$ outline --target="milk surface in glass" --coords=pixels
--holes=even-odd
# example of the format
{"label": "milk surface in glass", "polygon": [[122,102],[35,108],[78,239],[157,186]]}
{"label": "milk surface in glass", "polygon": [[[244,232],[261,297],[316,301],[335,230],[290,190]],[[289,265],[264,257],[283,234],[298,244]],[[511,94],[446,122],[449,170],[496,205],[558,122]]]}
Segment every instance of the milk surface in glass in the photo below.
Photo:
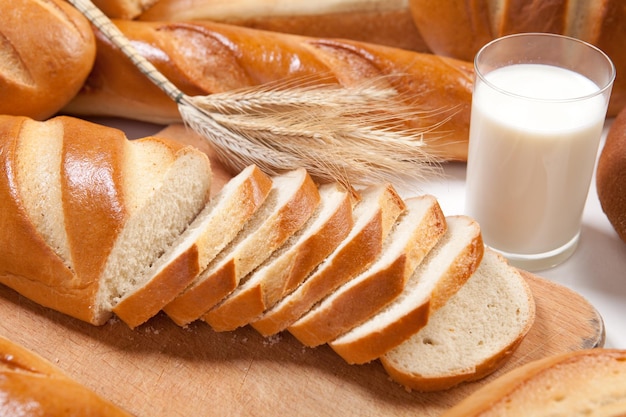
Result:
{"label": "milk surface in glass", "polygon": [[554,250],[567,244],[578,237],[582,214],[594,167],[595,158],[588,157],[596,154],[603,125],[606,107],[600,94],[585,100],[573,100],[599,92],[598,86],[582,75],[562,68],[541,64],[518,64],[500,68],[488,73],[484,77],[495,89],[484,83],[477,83],[473,98],[469,154],[466,211],[480,223],[485,243],[500,251],[516,254],[538,254]]}

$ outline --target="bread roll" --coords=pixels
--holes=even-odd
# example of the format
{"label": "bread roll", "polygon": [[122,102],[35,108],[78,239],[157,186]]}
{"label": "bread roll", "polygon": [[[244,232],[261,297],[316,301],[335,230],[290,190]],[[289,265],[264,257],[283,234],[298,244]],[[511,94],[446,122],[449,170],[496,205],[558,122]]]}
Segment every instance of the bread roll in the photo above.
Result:
{"label": "bread roll", "polygon": [[0,6],[0,90],[2,97],[0,104],[0,114],[28,116],[35,119],[42,120],[52,116],[71,100],[81,88],[93,65],[95,57],[95,40],[93,32],[87,19],[63,0],[1,0]]}
{"label": "bread roll", "polygon": [[597,1],[575,0],[554,0],[541,2],[530,0],[449,0],[444,5],[438,0],[409,0],[410,8],[416,25],[429,49],[436,54],[471,61],[482,46],[493,39],[510,34],[525,32],[543,32],[556,33],[581,39],[598,47],[610,57],[616,67],[617,73],[608,110],[608,116],[615,116],[626,104],[626,50],[623,46],[626,42],[626,9],[622,0],[601,0]]}
{"label": "bread roll", "polygon": [[616,118],[611,126],[597,164],[596,183],[597,194],[603,211],[621,239],[626,243],[626,108]]}

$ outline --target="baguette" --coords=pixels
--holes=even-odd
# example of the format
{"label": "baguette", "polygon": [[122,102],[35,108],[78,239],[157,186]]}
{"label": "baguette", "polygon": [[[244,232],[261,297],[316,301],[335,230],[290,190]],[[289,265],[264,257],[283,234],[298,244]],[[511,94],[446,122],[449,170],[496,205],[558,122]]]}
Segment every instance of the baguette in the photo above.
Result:
{"label": "baguette", "polygon": [[237,288],[241,281],[268,258],[308,221],[319,204],[320,198],[319,192],[311,177],[304,169],[298,169],[272,177],[272,187],[264,203],[254,214],[234,239],[212,260],[201,274],[171,302],[162,309],[173,321],[182,326],[199,319]]}
{"label": "baguette", "polygon": [[409,5],[416,25],[429,49],[436,54],[463,60],[472,60],[482,46],[493,39],[510,34],[524,32],[550,32],[581,39],[598,47],[610,57],[616,68],[617,74],[613,87],[608,110],[608,117],[616,116],[626,104],[626,53],[623,46],[626,41],[626,27],[623,23],[626,18],[626,11],[621,0],[583,1],[557,0],[539,3],[529,0],[479,0],[468,2],[461,0],[448,1],[444,8],[438,0],[409,0]]}
{"label": "baguette", "polygon": [[596,185],[597,195],[602,209],[610,223],[622,241],[626,242],[626,108],[615,119],[611,125],[597,163],[596,178]]}
{"label": "baguette", "polygon": [[352,196],[348,191],[334,183],[320,186],[319,191],[321,202],[316,211],[304,227],[295,234],[247,277],[245,281],[217,306],[202,317],[215,331],[233,330],[249,323],[294,289],[311,271],[331,253],[348,234],[353,224],[352,213]]}
{"label": "baguette", "polygon": [[0,81],[0,90],[3,98],[0,102],[0,114],[25,116],[40,120],[44,120],[55,114],[75,96],[83,85],[93,66],[96,53],[96,44],[94,34],[86,18],[64,1],[58,0],[2,0],[0,4]]}
{"label": "baguette", "polygon": [[264,336],[271,336],[284,330],[303,315],[318,302],[338,287],[369,267],[375,260],[382,249],[383,244],[398,216],[405,210],[406,206],[393,187],[388,185],[371,186],[361,192],[360,199],[354,210],[354,225],[346,237],[325,260],[314,269],[295,290],[283,298],[268,310],[251,322],[251,326]]}
{"label": "baguette", "polygon": [[[304,37],[207,22],[170,23],[117,21],[116,24],[142,54],[154,64],[164,75],[188,95],[205,95],[273,82],[305,78],[309,83],[335,81],[343,85],[354,85],[375,79],[396,88],[406,99],[406,103],[415,109],[414,115],[406,117],[407,127],[426,131],[424,141],[430,154],[442,159],[466,160],[470,107],[474,69],[470,63],[431,55],[354,41]],[[116,116],[160,123],[181,122],[176,104],[139,72],[127,57],[97,32],[97,55],[93,70],[84,87],[63,111],[78,116]]]}
{"label": "baguette", "polygon": [[83,417],[103,416],[112,417],[131,417],[131,415],[114,404],[72,379],[44,358],[4,337],[0,337],[0,395],[0,415],[5,416],[35,417],[39,416],[56,417],[64,417],[68,416]]}
{"label": "baguette", "polygon": [[0,157],[4,169],[0,178],[0,210],[3,214],[0,236],[0,281],[35,302],[96,325],[106,322],[121,299],[138,297],[150,282],[145,274],[148,268],[188,225],[208,202],[211,180],[210,163],[205,154],[190,147],[152,137],[130,141],[119,130],[68,117],[59,117],[43,122],[16,116],[0,116]]}
{"label": "baguette", "polygon": [[207,20],[264,30],[316,37],[349,39],[385,45],[403,49],[426,52],[427,48],[413,22],[407,0],[325,0],[312,3],[306,0],[284,0],[280,1],[258,0],[193,0],[189,1],[173,0],[160,0],[139,16],[139,20],[154,21],[174,21]]}
{"label": "baguette", "polygon": [[424,392],[445,390],[464,382],[480,379],[490,374],[508,360],[529,331],[535,319],[535,304],[530,288],[518,270],[509,265],[505,259],[491,250],[486,250],[478,268],[458,292],[442,307],[433,313],[426,326],[409,339],[379,358],[387,373],[396,381],[408,389]]}
{"label": "baguette", "polygon": [[506,413],[507,416],[598,416],[626,416],[626,351],[622,350],[597,348],[564,353],[529,362],[488,383],[442,414],[442,417],[457,417],[500,416]]}
{"label": "baguette", "polygon": [[405,200],[407,208],[399,217],[385,241],[379,257],[367,270],[340,287],[286,329],[306,346],[314,347],[330,341],[366,320],[402,293],[407,279],[444,233],[446,229],[445,219],[437,201],[433,196],[426,195]]}
{"label": "baguette", "polygon": [[368,320],[328,343],[343,359],[352,364],[363,364],[378,358],[407,340],[426,325],[432,313],[440,308],[463,286],[479,265],[483,255],[484,247],[479,226],[473,219],[465,216],[447,216],[447,229],[445,234],[417,268],[408,280],[404,290],[393,302]]}

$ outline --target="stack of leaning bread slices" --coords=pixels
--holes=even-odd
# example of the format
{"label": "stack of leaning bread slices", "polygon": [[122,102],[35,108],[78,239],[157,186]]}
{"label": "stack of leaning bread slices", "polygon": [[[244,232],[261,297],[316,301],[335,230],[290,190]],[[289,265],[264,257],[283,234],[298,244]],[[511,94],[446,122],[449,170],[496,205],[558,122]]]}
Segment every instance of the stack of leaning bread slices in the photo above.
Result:
{"label": "stack of leaning bread slices", "polygon": [[[425,195],[403,199],[391,184],[372,185],[358,190],[346,190],[338,184],[316,184],[303,168],[268,177],[254,165],[242,170],[218,190],[211,192],[212,174],[208,156],[194,148],[152,137],[129,141],[119,131],[63,116],[42,123],[21,117],[0,116],[0,155],[5,168],[0,180],[0,209],[4,214],[0,281],[39,303],[94,324],[103,324],[113,313],[134,329],[162,311],[181,327],[200,319],[217,331],[229,331],[248,325],[267,337],[286,331],[310,348],[326,343],[351,365],[380,360],[391,377],[408,388],[423,391],[444,389],[492,372],[509,357],[534,322],[534,301],[523,277],[500,256],[484,248],[478,223],[464,215],[445,216],[434,196]],[[19,262],[26,252],[31,257],[27,265]]]}

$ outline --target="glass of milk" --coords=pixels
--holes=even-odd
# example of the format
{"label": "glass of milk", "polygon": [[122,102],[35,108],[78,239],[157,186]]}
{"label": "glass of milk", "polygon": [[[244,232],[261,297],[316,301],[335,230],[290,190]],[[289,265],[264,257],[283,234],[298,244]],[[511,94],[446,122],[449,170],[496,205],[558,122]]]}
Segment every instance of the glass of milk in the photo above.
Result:
{"label": "glass of milk", "polygon": [[550,268],[565,260],[575,251],[580,235],[583,211],[593,172],[615,72],[612,62],[602,51],[580,40],[553,34],[526,33],[499,38],[484,46],[475,57],[475,82],[472,104],[467,175],[466,212],[480,223],[485,244],[508,258],[511,264],[530,271]]}

